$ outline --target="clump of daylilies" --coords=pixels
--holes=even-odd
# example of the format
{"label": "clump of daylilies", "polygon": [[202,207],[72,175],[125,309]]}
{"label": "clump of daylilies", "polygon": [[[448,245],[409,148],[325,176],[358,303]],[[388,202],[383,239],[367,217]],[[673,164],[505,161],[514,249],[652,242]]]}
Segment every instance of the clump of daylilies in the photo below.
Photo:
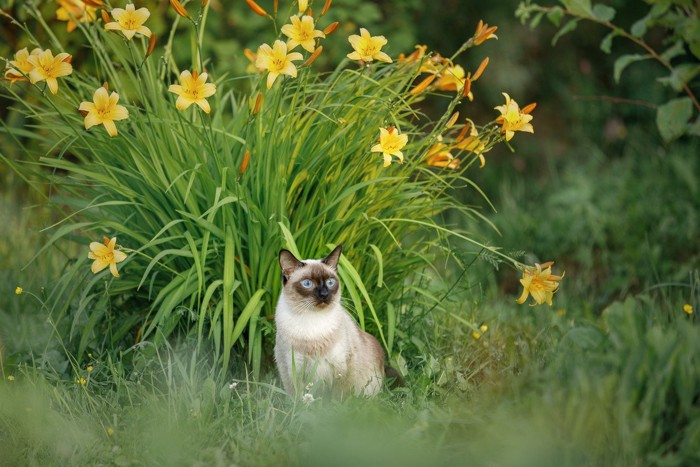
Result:
{"label": "clump of daylilies", "polygon": [[[505,104],[495,108],[500,114],[489,124],[478,126],[469,118],[459,120],[459,113],[453,108],[463,100],[473,101],[472,84],[482,76],[490,62],[487,56],[472,73],[453,60],[461,53],[496,37],[497,28],[480,21],[474,33],[450,59],[429,51],[425,45],[419,45],[407,56],[399,54],[396,66],[399,72],[408,71],[417,75],[416,83],[403,96],[410,102],[418,102],[434,91],[452,95],[451,116],[440,121],[433,134],[428,149],[411,148],[408,134],[402,132],[397,123],[377,128],[377,143],[367,147],[367,154],[380,153],[385,168],[413,157],[435,169],[463,171],[478,159],[482,168],[486,164],[485,156],[497,143],[510,141],[517,132],[534,132],[532,120],[533,103],[522,108],[505,92]],[[254,0],[244,0],[253,12],[274,22],[281,35],[273,42],[261,44],[255,52],[246,48],[244,53],[250,63],[246,71],[260,80],[249,99],[252,119],[259,114],[266,94],[283,92],[286,82],[297,78],[301,70],[309,68],[323,51],[322,42],[339,27],[337,21],[322,29],[319,23],[329,10],[332,0],[325,0],[319,14],[315,16],[307,0],[292,0],[298,8],[285,25],[277,26],[279,0],[274,0],[272,14]],[[117,7],[100,0],[56,0],[59,7],[56,12],[57,19],[66,22],[68,31],[98,27],[121,38],[134,51],[133,43],[140,41],[145,48],[144,63],[154,50],[157,39],[147,25],[151,12],[145,7],[138,8],[132,3]],[[26,81],[55,95],[59,92],[59,80],[73,74],[72,56],[65,52],[25,48],[16,52],[13,60],[6,60],[5,79],[12,83]],[[119,137],[117,125],[126,126],[131,113],[144,112],[143,108],[129,105],[128,95],[125,105],[119,105],[120,95],[105,84],[92,91],[92,99],[76,102],[85,130],[101,125],[110,137]],[[208,99],[216,94],[217,88],[198,56],[200,69],[185,69],[170,77],[178,82],[163,88],[163,95],[175,94],[174,105],[178,111],[186,111],[195,103],[195,111],[210,115],[212,108]],[[382,35],[372,35],[368,29],[360,26],[358,34],[349,34],[347,58],[364,69],[388,66],[395,62],[387,51],[388,39]],[[517,301],[522,304],[530,295],[536,303],[551,303],[561,277],[551,274],[551,263],[530,267],[522,265],[524,293]],[[102,242],[91,242],[89,257],[94,260],[91,270],[96,273],[108,267],[113,276],[118,277],[117,264],[126,259],[126,254],[116,247],[116,237]],[[168,0],[174,12],[189,21],[197,28],[201,25],[186,9],[194,2],[184,5],[178,0]],[[238,173],[244,173],[251,158],[247,151]],[[200,18],[209,1],[201,0]],[[423,153],[411,155],[410,150]]]}

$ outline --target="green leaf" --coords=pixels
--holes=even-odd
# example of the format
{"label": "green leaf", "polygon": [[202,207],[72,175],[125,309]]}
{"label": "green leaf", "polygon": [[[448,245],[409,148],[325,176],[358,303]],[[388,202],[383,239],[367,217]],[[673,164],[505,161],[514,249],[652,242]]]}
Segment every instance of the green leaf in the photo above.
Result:
{"label": "green leaf", "polygon": [[612,45],[613,39],[621,34],[621,29],[616,29],[611,32],[605,36],[600,45],[601,50],[607,54],[610,54]]}
{"label": "green leaf", "polygon": [[562,18],[564,17],[564,12],[562,11],[564,10],[559,7],[555,7],[547,13],[547,17],[551,23],[552,23],[557,27],[559,27],[561,23]]}
{"label": "green leaf", "polygon": [[595,4],[592,11],[594,17],[599,20],[605,22],[609,22],[613,20],[616,14],[616,10],[609,6],[601,4]]}
{"label": "green leaf", "polygon": [[657,113],[657,126],[664,141],[669,142],[679,137],[684,134],[689,130],[688,126],[688,122],[692,116],[692,103],[691,99],[687,97],[672,100],[658,108]]}
{"label": "green leaf", "polygon": [[566,34],[576,29],[579,19],[572,19],[567,23],[556,33],[551,42],[552,46],[556,45],[559,39]]}
{"label": "green leaf", "polygon": [[575,14],[590,17],[593,15],[591,4],[590,0],[561,0],[561,3],[569,10]]}
{"label": "green leaf", "polygon": [[667,61],[671,61],[672,59],[681,55],[685,54],[685,50],[683,42],[679,40],[661,54],[661,58]]}
{"label": "green leaf", "polygon": [[632,63],[644,60],[651,58],[651,55],[645,54],[646,55],[637,54],[621,55],[614,63],[614,79],[616,83],[619,83],[622,72]]}
{"label": "green leaf", "polygon": [[631,27],[630,31],[633,36],[640,38],[644,36],[647,32],[648,16],[644,16],[646,17],[640,19],[634,23]]}
{"label": "green leaf", "polygon": [[700,73],[700,65],[687,63],[689,64],[684,64],[674,67],[671,74],[667,77],[659,78],[658,81],[665,85],[669,86],[677,92],[681,92],[686,84],[694,78]]}

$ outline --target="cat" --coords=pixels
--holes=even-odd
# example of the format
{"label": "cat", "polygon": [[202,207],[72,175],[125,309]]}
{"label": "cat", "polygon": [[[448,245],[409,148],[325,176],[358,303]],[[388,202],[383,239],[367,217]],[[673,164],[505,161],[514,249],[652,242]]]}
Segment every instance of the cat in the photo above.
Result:
{"label": "cat", "polygon": [[337,246],[325,259],[298,260],[289,250],[282,249],[279,254],[279,261],[282,271],[282,291],[279,298],[275,315],[276,329],[275,358],[285,391],[296,397],[313,386],[315,393],[322,392],[341,399],[350,394],[369,397],[375,396],[383,387],[385,376],[385,358],[383,349],[376,338],[360,329],[341,304],[341,290],[337,267],[343,246]]}

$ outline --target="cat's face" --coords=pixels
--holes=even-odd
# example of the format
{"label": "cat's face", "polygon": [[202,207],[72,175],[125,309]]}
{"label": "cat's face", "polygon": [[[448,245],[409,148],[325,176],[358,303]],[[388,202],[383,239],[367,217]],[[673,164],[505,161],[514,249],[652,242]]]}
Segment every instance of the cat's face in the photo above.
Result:
{"label": "cat's face", "polygon": [[308,260],[300,261],[290,252],[284,249],[280,251],[279,259],[282,270],[282,280],[285,296],[291,306],[299,311],[323,309],[340,301],[340,285],[337,273],[337,267],[342,247],[338,246],[326,258],[319,260]]}

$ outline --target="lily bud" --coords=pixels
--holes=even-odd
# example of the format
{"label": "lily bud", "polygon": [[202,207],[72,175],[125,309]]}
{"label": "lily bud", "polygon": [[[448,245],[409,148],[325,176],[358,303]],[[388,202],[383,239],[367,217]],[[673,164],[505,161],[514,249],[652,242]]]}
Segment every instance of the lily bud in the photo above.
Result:
{"label": "lily bud", "polygon": [[261,109],[263,98],[264,97],[262,93],[258,93],[253,110],[253,115],[254,115],[258,114]]}
{"label": "lily bud", "polygon": [[412,95],[416,95],[421,93],[436,79],[437,75],[432,74],[434,75],[430,75],[413,88],[410,93]]}
{"label": "lily bud", "polygon": [[533,102],[533,103],[527,105],[523,108],[521,109],[521,113],[524,114],[529,114],[536,108],[537,104]]}
{"label": "lily bud", "polygon": [[104,82],[102,86],[106,91],[109,91],[109,87],[108,82]]}
{"label": "lily bud", "polygon": [[323,49],[323,46],[319,46],[319,47],[315,49],[311,56],[304,62],[302,66],[307,66],[312,64],[317,58],[321,53]]}
{"label": "lily bud", "polygon": [[268,16],[268,13],[258,4],[253,0],[245,0],[247,4],[252,11],[261,16]]}
{"label": "lily bud", "polygon": [[183,17],[190,18],[189,14],[182,4],[181,4],[179,0],[170,0],[170,3],[173,8],[177,14]]}
{"label": "lily bud", "polygon": [[156,44],[157,40],[156,34],[152,34],[149,39],[149,42],[145,56],[145,57],[149,57],[152,54]]}
{"label": "lily bud", "polygon": [[109,15],[105,10],[101,10],[101,13],[102,19],[104,23],[108,23],[111,22],[111,19]]}
{"label": "lily bud", "polygon": [[298,7],[300,15],[303,12],[308,9],[308,0],[299,0],[298,3]]}
{"label": "lily bud", "polygon": [[242,162],[239,168],[239,174],[242,175],[247,169],[249,163],[250,157],[250,151],[246,151]]}
{"label": "lily bud", "polygon": [[332,2],[332,0],[326,0],[326,1],[322,10],[319,17],[323,17],[327,12],[329,9]]}
{"label": "lily bud", "polygon": [[323,31],[325,35],[329,35],[333,33],[338,28],[339,24],[339,22],[337,21],[327,26]]}
{"label": "lily bud", "polygon": [[457,120],[459,116],[459,112],[455,112],[451,117],[446,124],[446,128],[448,129],[452,127],[455,123]]}
{"label": "lily bud", "polygon": [[487,56],[481,63],[471,79],[472,81],[476,81],[481,75],[485,69],[489,62],[489,58]]}

